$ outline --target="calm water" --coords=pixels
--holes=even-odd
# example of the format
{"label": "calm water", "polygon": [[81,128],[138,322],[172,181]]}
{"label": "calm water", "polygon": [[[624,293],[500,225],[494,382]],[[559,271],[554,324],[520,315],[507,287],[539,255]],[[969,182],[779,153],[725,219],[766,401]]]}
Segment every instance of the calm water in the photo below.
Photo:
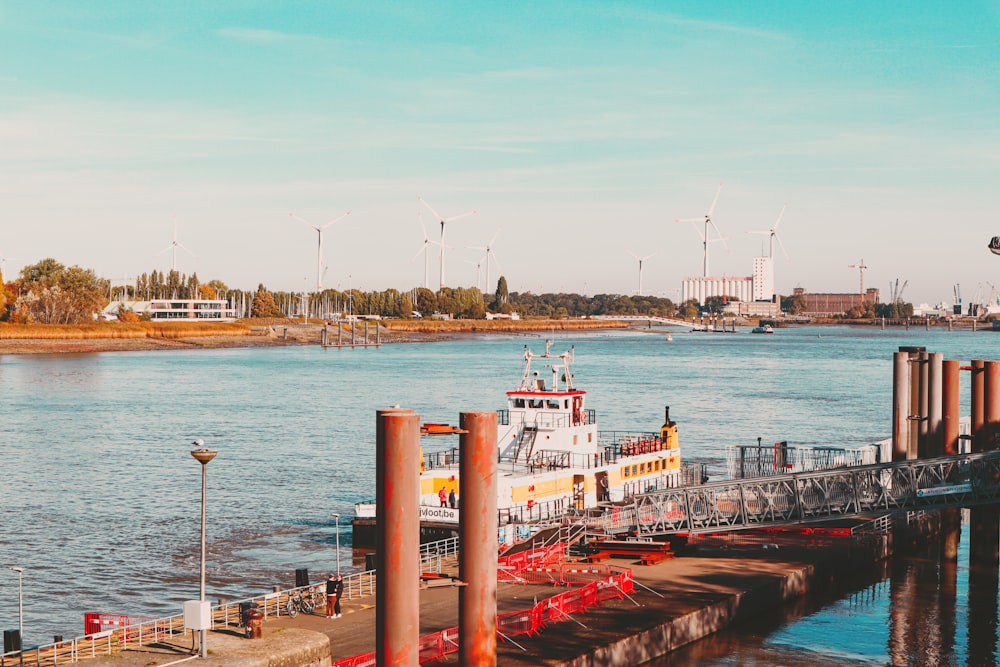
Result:
{"label": "calm water", "polygon": [[[199,437],[220,454],[208,467],[208,596],[243,596],[294,582],[294,569],[307,567],[315,578],[336,566],[334,512],[343,515],[340,539],[343,563],[351,561],[349,522],[354,503],[374,496],[374,417],[377,408],[397,404],[415,409],[425,421],[457,423],[459,412],[498,408],[519,379],[523,345],[543,351],[541,337],[495,338],[350,350],[324,350],[319,347],[0,357],[0,567],[0,625],[17,628],[17,578],[8,565],[24,566],[25,644],[47,643],[53,634],[79,635],[85,610],[153,616],[179,613],[183,600],[198,597],[200,466],[189,456],[190,442]],[[1000,334],[808,328],[780,330],[773,336],[674,333],[670,343],[663,332],[557,335],[553,351],[576,345],[575,381],[586,390],[603,428],[657,428],[667,404],[680,424],[684,456],[715,462],[713,470],[721,474],[725,444],[786,440],[795,445],[861,445],[887,436],[891,426],[891,354],[900,345],[922,345],[960,360],[1000,358]],[[427,447],[451,447],[455,442],[438,440]],[[885,656],[861,656],[882,665]],[[889,604],[883,600],[868,607],[882,610]]]}

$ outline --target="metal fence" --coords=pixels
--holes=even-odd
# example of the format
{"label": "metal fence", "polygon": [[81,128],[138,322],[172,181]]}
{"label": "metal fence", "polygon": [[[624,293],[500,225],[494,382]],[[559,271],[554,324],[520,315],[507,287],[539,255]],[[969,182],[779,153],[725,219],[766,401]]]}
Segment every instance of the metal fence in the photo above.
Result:
{"label": "metal fence", "polygon": [[615,521],[602,519],[620,528],[632,521],[631,529],[644,536],[745,529],[763,525],[783,525],[841,517],[884,513],[897,510],[916,510],[946,507],[963,507],[1000,502],[1000,451],[977,454],[967,454],[816,472],[720,482],[650,493],[636,497],[635,502],[619,510]]}

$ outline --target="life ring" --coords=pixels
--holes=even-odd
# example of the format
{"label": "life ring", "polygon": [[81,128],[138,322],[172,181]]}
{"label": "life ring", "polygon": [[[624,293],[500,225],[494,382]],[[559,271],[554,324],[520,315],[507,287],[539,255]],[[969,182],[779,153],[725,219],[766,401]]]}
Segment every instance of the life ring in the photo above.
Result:
{"label": "life ring", "polygon": [[577,418],[579,423],[585,425],[587,422],[585,413],[581,407],[577,414]]}

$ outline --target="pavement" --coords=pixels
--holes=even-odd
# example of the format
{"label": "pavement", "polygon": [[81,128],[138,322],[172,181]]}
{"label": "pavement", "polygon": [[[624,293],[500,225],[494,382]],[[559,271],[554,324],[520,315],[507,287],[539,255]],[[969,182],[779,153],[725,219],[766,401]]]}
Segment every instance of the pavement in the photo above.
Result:
{"label": "pavement", "polygon": [[[841,561],[836,550],[805,548],[722,550],[670,559],[648,566],[617,560],[612,563],[632,568],[637,592],[623,599],[607,601],[568,621],[550,625],[534,637],[518,636],[497,645],[497,663],[503,666],[558,665],[630,636],[634,636],[721,602],[738,600],[732,608],[743,614],[782,603],[780,596],[789,578],[805,578],[819,565],[828,566]],[[335,660],[375,650],[375,597],[366,597],[342,601],[342,618],[328,619],[320,615],[299,614],[296,618],[281,617],[266,620],[262,639],[246,640],[236,631],[212,631],[209,636],[209,657],[213,665],[258,665],[262,656],[273,655],[296,642],[313,643],[327,637],[329,656]],[[420,636],[458,625],[458,586],[434,586],[420,590]],[[190,638],[185,645],[159,645],[86,660],[88,667],[161,667],[191,654]],[[498,613],[530,608],[539,600],[564,592],[565,588],[542,585],[498,585]],[[457,653],[450,657],[451,664],[457,664]]]}

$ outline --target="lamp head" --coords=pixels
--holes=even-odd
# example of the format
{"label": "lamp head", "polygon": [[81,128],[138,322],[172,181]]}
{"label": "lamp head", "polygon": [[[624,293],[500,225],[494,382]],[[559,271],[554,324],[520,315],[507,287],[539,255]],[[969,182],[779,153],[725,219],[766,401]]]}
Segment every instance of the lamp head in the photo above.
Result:
{"label": "lamp head", "polygon": [[23,573],[23,568],[19,566],[12,566],[10,569],[15,572],[19,574]]}
{"label": "lamp head", "polygon": [[201,439],[195,439],[192,443],[196,448],[191,451],[191,455],[204,466],[212,460],[217,455],[217,451],[211,450],[204,447],[204,441]]}

